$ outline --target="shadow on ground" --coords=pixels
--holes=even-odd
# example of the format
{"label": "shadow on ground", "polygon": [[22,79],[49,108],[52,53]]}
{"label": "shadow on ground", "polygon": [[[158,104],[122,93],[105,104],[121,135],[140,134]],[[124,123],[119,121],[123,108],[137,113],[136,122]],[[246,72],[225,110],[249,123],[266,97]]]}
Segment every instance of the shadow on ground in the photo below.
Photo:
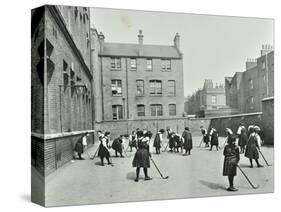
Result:
{"label": "shadow on ground", "polygon": [[200,180],[200,183],[205,186],[211,189],[216,190],[220,189],[221,190],[225,190],[226,189],[224,185],[219,184],[206,181],[202,180]]}

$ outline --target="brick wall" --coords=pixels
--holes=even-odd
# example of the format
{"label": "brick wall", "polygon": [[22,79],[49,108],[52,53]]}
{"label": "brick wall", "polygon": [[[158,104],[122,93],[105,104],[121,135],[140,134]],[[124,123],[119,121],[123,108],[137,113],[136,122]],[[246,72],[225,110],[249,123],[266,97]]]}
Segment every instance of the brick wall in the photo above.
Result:
{"label": "brick wall", "polygon": [[251,124],[253,124],[253,123],[261,127],[262,127],[262,113],[260,112],[261,113],[243,114],[235,115],[222,117],[214,118],[211,119],[210,127],[211,126],[218,130],[217,131],[220,136],[226,136],[225,128],[229,128],[234,132],[232,133],[236,133],[240,122],[242,122],[246,128]]}
{"label": "brick wall", "polygon": [[267,98],[269,99],[264,99],[262,102],[262,109],[263,113],[262,117],[263,121],[262,128],[267,130],[264,131],[264,139],[266,144],[270,144],[273,145],[274,143],[274,99],[272,98]]}
{"label": "brick wall", "polygon": [[[47,116],[45,121],[46,133],[70,132],[73,131],[88,130],[92,129],[92,101],[86,101],[86,96],[87,95],[90,100],[92,95],[91,88],[91,80],[84,69],[81,63],[78,59],[67,40],[63,34],[60,27],[56,22],[50,12],[46,8],[45,29],[45,35],[48,40],[53,46],[54,48],[50,58],[53,62],[55,66],[52,76],[50,77],[46,86],[47,91],[45,95],[46,100],[45,104]],[[70,88],[71,84],[70,82],[71,78],[71,68],[74,72],[73,80],[78,84],[77,77],[81,78],[81,82],[87,86],[88,93],[85,95],[78,94]],[[66,88],[64,85],[63,60],[67,63],[68,82]],[[54,30],[57,32],[54,36]],[[90,50],[89,48],[88,54],[90,54]]]}
{"label": "brick wall", "polygon": [[[43,57],[41,58],[38,52],[39,47],[42,42],[44,42],[44,27],[45,29],[44,20],[45,11],[44,7],[32,10],[32,14],[34,15],[34,19],[38,19],[32,21],[32,27],[34,30],[31,39],[31,59],[32,57],[31,64],[31,118],[32,120],[31,125],[31,129],[33,132],[42,133],[44,132],[44,115],[43,117],[44,111],[44,68],[39,65],[40,59],[44,59]],[[40,73],[42,78],[40,80]]]}
{"label": "brick wall", "polygon": [[[42,176],[46,176],[58,169],[68,162],[73,159],[74,153],[74,148],[76,143],[81,137],[85,132],[79,134],[59,137],[51,139],[44,139],[32,136],[31,141],[31,164]],[[87,142],[89,147],[93,145],[94,139],[93,134],[90,134],[87,138]]]}
{"label": "brick wall", "polygon": [[138,129],[136,128],[150,130],[155,136],[155,134],[158,130],[162,129],[166,130],[167,127],[171,128],[174,132],[182,133],[184,131],[184,127],[188,126],[193,134],[194,135],[199,135],[201,134],[200,130],[200,126],[208,127],[211,120],[207,119],[194,119],[180,118],[176,118],[174,119],[157,119],[159,120],[153,119],[138,120],[110,121],[106,121],[95,125],[95,130],[102,130],[103,132],[108,131],[112,132],[111,133],[111,138],[115,138],[122,134],[131,133],[132,131]]}

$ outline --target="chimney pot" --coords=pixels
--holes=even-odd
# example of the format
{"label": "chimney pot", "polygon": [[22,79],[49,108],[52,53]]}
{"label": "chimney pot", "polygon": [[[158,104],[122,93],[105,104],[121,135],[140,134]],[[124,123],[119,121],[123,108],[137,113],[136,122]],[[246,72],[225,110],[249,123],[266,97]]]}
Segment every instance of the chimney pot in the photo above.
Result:
{"label": "chimney pot", "polygon": [[139,30],[138,39],[138,43],[141,45],[143,45],[143,37],[144,37],[142,33],[142,30]]}
{"label": "chimney pot", "polygon": [[174,38],[174,45],[179,51],[180,47],[180,37],[179,33],[176,33],[175,37]]}

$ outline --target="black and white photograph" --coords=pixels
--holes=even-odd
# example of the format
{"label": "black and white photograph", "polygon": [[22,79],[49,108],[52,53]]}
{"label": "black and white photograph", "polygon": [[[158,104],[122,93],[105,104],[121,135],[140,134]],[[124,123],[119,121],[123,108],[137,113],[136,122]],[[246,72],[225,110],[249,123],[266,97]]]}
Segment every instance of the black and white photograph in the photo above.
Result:
{"label": "black and white photograph", "polygon": [[31,10],[31,201],[46,207],[178,199],[272,193],[274,191],[274,18],[244,17],[168,12],[59,5],[45,5]]}

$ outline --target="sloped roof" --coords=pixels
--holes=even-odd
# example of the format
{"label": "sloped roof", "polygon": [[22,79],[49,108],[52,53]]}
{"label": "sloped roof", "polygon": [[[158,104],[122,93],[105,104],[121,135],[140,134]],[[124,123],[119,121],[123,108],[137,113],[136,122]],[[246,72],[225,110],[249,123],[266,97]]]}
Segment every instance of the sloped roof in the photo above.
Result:
{"label": "sloped roof", "polygon": [[113,43],[112,43],[104,43],[102,49],[99,54],[101,56],[118,56],[139,57],[143,57],[164,58],[175,58],[180,59],[181,55],[179,51],[173,46],[152,45],[142,45],[142,55],[139,54],[140,50],[140,45],[138,44]]}

